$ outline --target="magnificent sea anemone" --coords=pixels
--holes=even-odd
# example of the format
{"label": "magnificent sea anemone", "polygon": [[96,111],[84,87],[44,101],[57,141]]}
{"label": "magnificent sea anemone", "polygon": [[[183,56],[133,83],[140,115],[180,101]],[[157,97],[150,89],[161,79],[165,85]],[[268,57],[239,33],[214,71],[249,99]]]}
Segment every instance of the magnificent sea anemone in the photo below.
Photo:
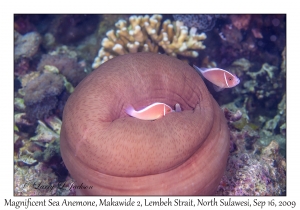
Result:
{"label": "magnificent sea anemone", "polygon": [[[63,115],[63,123],[61,133],[61,153],[65,164],[72,176],[81,187],[77,190],[77,194],[92,195],[211,195],[215,193],[226,166],[229,149],[229,133],[224,115],[217,103],[210,94],[198,73],[189,65],[173,57],[151,53],[136,53],[116,57],[104,63],[85,78],[76,88],[67,101]],[[137,110],[156,102],[161,102],[173,107],[178,103],[182,107],[182,112],[173,112],[159,119],[152,121],[141,120],[128,116],[125,111],[128,106],[132,106]]]}

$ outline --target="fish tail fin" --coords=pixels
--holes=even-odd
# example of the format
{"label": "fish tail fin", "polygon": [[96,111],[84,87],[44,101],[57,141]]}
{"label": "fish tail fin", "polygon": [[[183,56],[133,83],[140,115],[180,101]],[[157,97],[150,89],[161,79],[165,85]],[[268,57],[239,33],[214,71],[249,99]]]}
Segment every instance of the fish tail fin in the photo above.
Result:
{"label": "fish tail fin", "polygon": [[193,65],[194,69],[196,69],[196,70],[201,72],[201,69],[195,65]]}
{"label": "fish tail fin", "polygon": [[[175,104],[175,110],[174,110],[175,112],[181,112],[182,110],[181,107],[179,103],[177,103]],[[173,110],[172,110],[173,111]]]}
{"label": "fish tail fin", "polygon": [[125,109],[125,112],[129,115],[134,117],[135,111],[134,109],[131,105],[129,106]]}
{"label": "fish tail fin", "polygon": [[204,75],[205,70],[207,70],[207,68],[200,68],[194,65],[193,66],[194,68],[198,73],[201,77],[201,78],[205,78]]}
{"label": "fish tail fin", "polygon": [[207,69],[208,68],[200,68],[195,65],[193,65],[194,69],[195,69],[199,72],[201,73]]}

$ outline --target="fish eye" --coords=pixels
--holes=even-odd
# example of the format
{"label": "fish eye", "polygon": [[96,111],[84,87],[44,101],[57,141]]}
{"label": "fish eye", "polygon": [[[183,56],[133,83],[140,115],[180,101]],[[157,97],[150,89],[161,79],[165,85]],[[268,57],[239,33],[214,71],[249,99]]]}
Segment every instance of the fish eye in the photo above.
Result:
{"label": "fish eye", "polygon": [[227,78],[230,80],[232,80],[232,77]]}

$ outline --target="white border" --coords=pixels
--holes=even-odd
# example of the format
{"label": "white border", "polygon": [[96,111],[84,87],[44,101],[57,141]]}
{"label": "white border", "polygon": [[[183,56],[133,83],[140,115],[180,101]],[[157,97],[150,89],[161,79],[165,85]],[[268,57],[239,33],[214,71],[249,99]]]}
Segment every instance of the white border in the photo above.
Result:
{"label": "white border", "polygon": [[[0,139],[1,147],[1,173],[0,205],[4,207],[4,198],[16,200],[24,200],[26,197],[13,197],[13,162],[12,158],[13,152],[13,13],[20,13],[105,13],[167,13],[171,14],[176,13],[221,13],[225,14],[234,13],[287,13],[287,102],[288,106],[287,111],[287,197],[257,197],[257,199],[264,200],[271,200],[269,199],[297,201],[297,210],[300,206],[299,193],[300,186],[299,177],[300,171],[299,156],[300,152],[299,126],[300,113],[299,82],[300,77],[299,62],[299,21],[299,6],[291,1],[282,2],[269,0],[261,1],[257,0],[245,1],[236,0],[232,1],[226,1],[222,0],[214,1],[163,1],[159,0],[143,1],[87,1],[59,1],[55,0],[47,1],[18,0],[9,2],[5,0],[1,2],[0,24],[1,30],[1,63],[0,68],[1,76],[0,89],[2,98],[1,103],[0,115],[1,119],[1,135]],[[256,199],[255,197],[234,197],[235,200]],[[69,200],[83,200],[83,197],[68,197]],[[84,200],[97,200],[97,197],[84,197]],[[48,197],[36,197],[37,200],[46,199],[52,199]],[[53,199],[62,201],[65,197],[54,197]],[[134,199],[139,199],[143,200],[145,197],[134,197]],[[101,207],[101,209],[116,209],[108,207],[107,208]],[[158,197],[146,197],[150,199],[155,199]],[[132,209],[142,209],[139,207],[129,208]],[[115,198],[120,200],[124,197],[117,197]],[[66,207],[58,207],[55,209],[62,209]],[[264,209],[271,209],[271,207],[264,207]],[[156,207],[160,209],[164,207]]]}

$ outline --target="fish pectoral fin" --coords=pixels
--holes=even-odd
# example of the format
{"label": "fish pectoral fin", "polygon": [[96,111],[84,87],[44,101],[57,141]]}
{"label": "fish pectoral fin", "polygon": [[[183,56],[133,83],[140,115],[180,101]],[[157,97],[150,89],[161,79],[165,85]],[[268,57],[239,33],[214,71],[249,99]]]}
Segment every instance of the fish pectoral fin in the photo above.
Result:
{"label": "fish pectoral fin", "polygon": [[216,92],[222,91],[224,88],[218,86],[213,84],[213,87]]}

